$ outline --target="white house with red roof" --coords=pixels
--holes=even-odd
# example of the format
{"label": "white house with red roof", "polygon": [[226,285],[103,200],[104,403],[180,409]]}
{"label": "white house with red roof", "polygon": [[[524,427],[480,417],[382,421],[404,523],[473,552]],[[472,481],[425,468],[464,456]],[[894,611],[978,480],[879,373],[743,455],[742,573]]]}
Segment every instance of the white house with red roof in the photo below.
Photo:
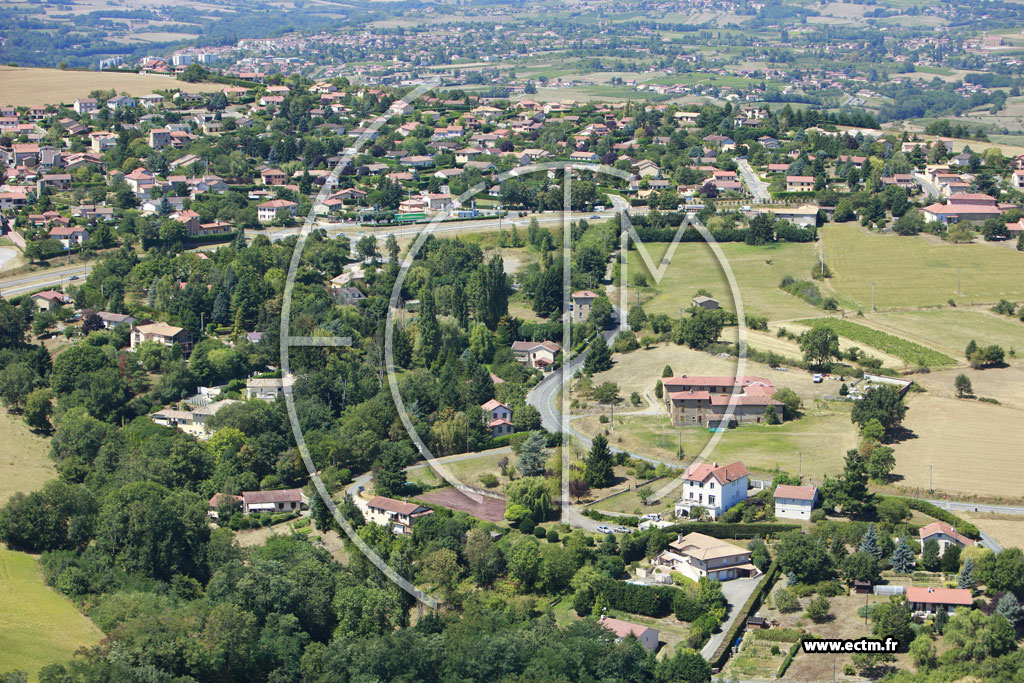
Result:
{"label": "white house with red roof", "polygon": [[497,437],[508,434],[514,433],[514,426],[511,420],[512,416],[511,409],[507,405],[500,402],[495,399],[491,399],[480,406],[484,412],[488,427],[492,432],[492,436]]}
{"label": "white house with red roof", "polygon": [[778,485],[774,493],[775,509],[775,517],[780,518],[803,520],[809,520],[818,496],[816,486]]}
{"label": "white house with red roof", "polygon": [[571,297],[572,303],[572,312],[571,319],[575,322],[581,322],[586,320],[589,316],[593,302],[600,296],[596,293],[588,290],[580,290],[572,293]]}
{"label": "white house with red roof", "polygon": [[[725,422],[750,423],[761,423],[764,419],[766,411],[770,406],[781,422],[783,403],[773,398],[776,389],[770,380],[758,377],[694,376],[680,376],[661,379],[665,392],[665,402],[673,425],[729,426]],[[727,418],[732,403],[731,418]]]}
{"label": "white house with red roof", "polygon": [[950,525],[941,521],[936,521],[921,528],[919,533],[922,546],[929,540],[934,540],[938,543],[940,557],[950,545],[956,545],[962,547],[975,545],[975,541],[958,532]]}
{"label": "white house with red roof", "polygon": [[657,649],[659,640],[659,631],[651,627],[602,615],[597,623],[614,634],[616,642],[621,641],[631,636],[635,637],[646,650],[652,652]]}
{"label": "white house with red roof", "polygon": [[389,527],[395,535],[411,534],[415,522],[434,513],[432,509],[423,506],[377,495],[366,503],[366,513],[367,521]]}
{"label": "white house with red roof", "polygon": [[973,598],[970,589],[926,587],[919,587],[911,586],[906,589],[906,599],[910,606],[911,611],[915,613],[934,614],[941,610],[951,613],[958,607],[973,607]]}
{"label": "white house with red roof", "polygon": [[282,210],[288,210],[293,216],[297,215],[297,210],[298,204],[289,200],[279,199],[274,199],[257,205],[257,210],[258,220],[262,223],[272,223],[276,218],[278,212]]}
{"label": "white house with red roof", "polygon": [[991,217],[998,217],[1004,209],[998,205],[995,198],[988,195],[977,193],[956,193],[948,196],[946,204],[935,203],[923,208],[922,212],[926,222],[941,222],[947,224],[951,224],[959,222],[982,222]]}
{"label": "white house with red roof", "polygon": [[303,494],[301,488],[283,490],[242,492],[242,509],[245,514],[269,512],[284,512],[299,511],[309,504],[308,498]]}
{"label": "white house with red roof", "polygon": [[749,471],[741,462],[737,461],[730,464],[720,466],[716,463],[695,463],[690,465],[684,473],[683,497],[676,503],[675,511],[676,517],[689,516],[693,508],[702,507],[713,520],[731,507],[747,498]]}
{"label": "white house with red roof", "polygon": [[524,363],[530,367],[544,369],[552,365],[561,350],[560,345],[548,340],[542,342],[522,341],[513,342],[511,349],[517,361]]}

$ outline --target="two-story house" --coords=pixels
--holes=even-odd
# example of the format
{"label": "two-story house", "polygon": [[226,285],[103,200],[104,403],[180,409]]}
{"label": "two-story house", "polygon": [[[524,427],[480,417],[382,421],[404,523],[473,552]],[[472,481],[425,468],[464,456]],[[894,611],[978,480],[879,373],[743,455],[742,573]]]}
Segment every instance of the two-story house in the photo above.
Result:
{"label": "two-story house", "polygon": [[809,520],[818,496],[816,486],[779,485],[774,493],[775,516],[779,518]]}
{"label": "two-story house", "polygon": [[522,341],[513,342],[511,349],[517,361],[524,363],[529,367],[543,369],[553,364],[561,349],[560,345],[548,340],[542,342]]}
{"label": "two-story house", "polygon": [[187,330],[161,322],[139,325],[132,328],[130,339],[130,349],[135,351],[142,342],[150,341],[169,346],[180,344],[187,353],[191,351],[191,335]]}
{"label": "two-story house", "polygon": [[751,551],[723,540],[695,532],[684,535],[680,534],[676,541],[670,542],[668,548],[657,555],[654,559],[655,571],[659,569],[678,572],[695,581],[705,578],[722,581],[738,578],[758,576],[760,572],[750,561]]}
{"label": "two-story house", "polygon": [[512,416],[511,409],[506,405],[494,399],[492,399],[480,406],[484,412],[488,428],[492,431],[492,436],[497,437],[514,433],[514,426],[511,420]]}
{"label": "two-story house", "polygon": [[573,292],[571,296],[572,304],[572,314],[571,318],[573,322],[581,322],[586,320],[589,316],[593,302],[600,296],[596,293],[588,290],[580,290],[582,291]]}
{"label": "two-story house", "polygon": [[715,519],[732,506],[747,498],[749,471],[740,461],[721,466],[716,463],[696,463],[689,466],[684,474],[683,497],[675,504],[676,517],[689,516],[692,510],[697,507],[703,508],[711,518]]}
{"label": "two-story house", "polygon": [[418,520],[433,514],[433,510],[422,506],[381,496],[377,496],[367,502],[367,521],[389,527],[393,533],[399,535],[412,533],[413,527]]}

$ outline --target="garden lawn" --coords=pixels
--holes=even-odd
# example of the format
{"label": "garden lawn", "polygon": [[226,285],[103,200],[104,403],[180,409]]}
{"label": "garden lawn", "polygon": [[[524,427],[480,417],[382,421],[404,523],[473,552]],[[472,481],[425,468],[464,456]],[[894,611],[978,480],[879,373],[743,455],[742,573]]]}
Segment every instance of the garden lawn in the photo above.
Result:
{"label": "garden lawn", "polygon": [[69,661],[77,649],[98,644],[103,634],[91,621],[81,614],[69,600],[44,584],[34,556],[10,550],[0,544],[0,673],[18,669],[30,674],[32,681],[42,666]]}

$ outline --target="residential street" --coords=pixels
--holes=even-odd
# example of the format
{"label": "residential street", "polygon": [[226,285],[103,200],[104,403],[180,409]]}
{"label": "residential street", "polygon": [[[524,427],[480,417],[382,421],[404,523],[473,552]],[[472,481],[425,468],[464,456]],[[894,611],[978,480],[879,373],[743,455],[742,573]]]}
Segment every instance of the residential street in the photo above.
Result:
{"label": "residential street", "polygon": [[756,202],[763,203],[770,201],[770,194],[768,190],[769,185],[759,178],[746,159],[737,159],[737,166],[744,183]]}

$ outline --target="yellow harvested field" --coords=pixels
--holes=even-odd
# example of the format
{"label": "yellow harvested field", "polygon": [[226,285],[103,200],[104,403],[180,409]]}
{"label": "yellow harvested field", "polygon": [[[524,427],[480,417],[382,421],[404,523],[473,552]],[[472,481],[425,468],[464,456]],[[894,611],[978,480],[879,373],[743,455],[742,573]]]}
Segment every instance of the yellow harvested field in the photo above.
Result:
{"label": "yellow harvested field", "polygon": [[3,444],[0,448],[0,505],[4,504],[15,492],[20,491],[27,493],[41,488],[44,483],[57,475],[49,455],[49,444],[46,439],[32,432],[19,416],[11,415],[5,410],[0,410],[0,432],[4,435]]}
{"label": "yellow harvested field", "polygon": [[[875,298],[877,308],[884,309],[946,305],[950,297],[963,304],[975,302],[996,303],[999,299],[1024,300],[1024,281],[1018,275],[1023,259],[1021,253],[1000,245],[980,243],[960,245],[929,241],[924,237],[907,237],[863,233],[855,223],[826,225],[821,231],[826,262],[834,274],[829,283],[839,296],[841,302],[868,312],[871,308],[872,282],[876,283]],[[961,269],[961,294],[957,294],[958,269]],[[804,272],[798,271],[794,276],[805,278]]]}
{"label": "yellow harvested field", "polygon": [[991,368],[977,370],[967,367],[932,372],[913,376],[914,381],[926,389],[930,396],[955,398],[954,381],[956,376],[963,373],[970,379],[974,396],[996,399],[1004,406],[1024,411],[1024,366],[1016,365],[1002,368]]}
{"label": "yellow harvested field", "polygon": [[28,106],[48,104],[70,104],[77,98],[86,98],[91,91],[99,89],[106,90],[112,89],[135,96],[145,95],[157,90],[179,90],[187,92],[211,92],[223,89],[223,85],[211,83],[187,83],[168,76],[141,74],[99,72],[0,66],[0,103],[16,106]]}
{"label": "yellow harvested field", "polygon": [[1024,548],[1024,516],[1007,514],[973,513],[958,512],[957,515],[974,524],[980,529],[993,537],[1003,547],[1013,547]]}
{"label": "yellow harvested field", "polygon": [[1020,444],[1024,442],[1024,421],[1020,410],[1010,407],[924,394],[910,397],[904,426],[913,432],[915,436],[895,445],[896,465],[892,473],[900,478],[897,483],[909,492],[927,493],[929,485],[929,467],[933,467],[933,484],[936,494],[962,495],[988,501],[1020,501],[1024,495],[1024,470],[1020,466]]}

